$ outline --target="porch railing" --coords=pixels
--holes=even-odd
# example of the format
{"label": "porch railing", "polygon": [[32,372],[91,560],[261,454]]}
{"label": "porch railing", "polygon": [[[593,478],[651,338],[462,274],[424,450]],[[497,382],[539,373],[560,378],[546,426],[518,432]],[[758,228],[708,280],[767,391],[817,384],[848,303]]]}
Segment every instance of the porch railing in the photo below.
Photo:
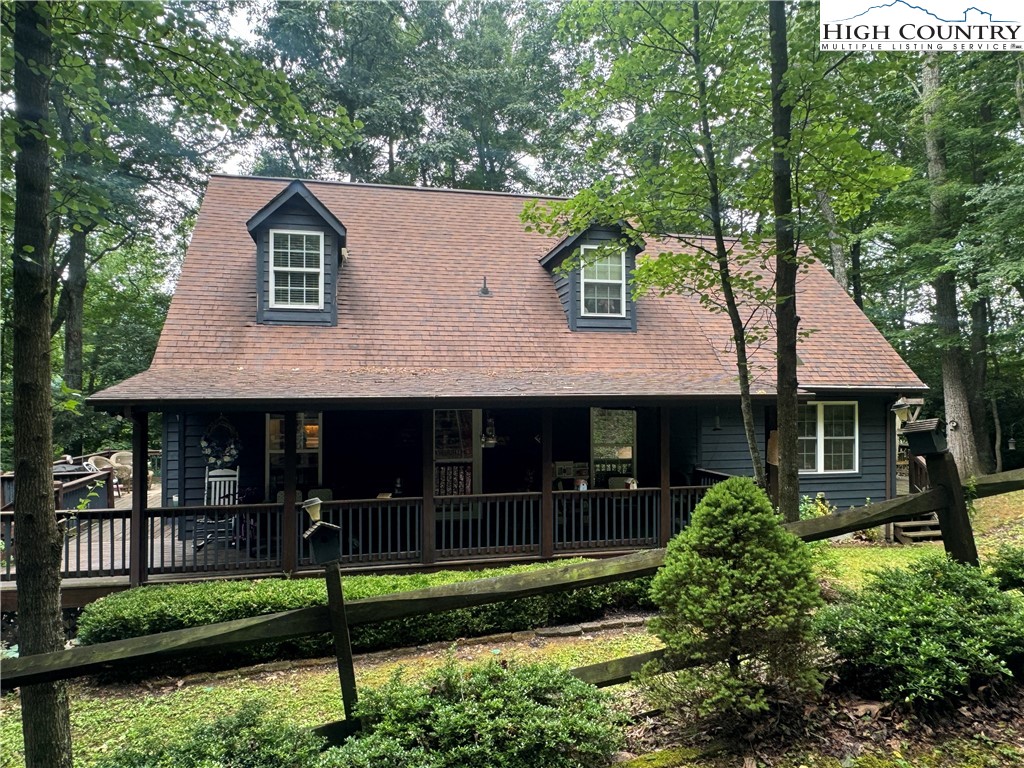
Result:
{"label": "porch railing", "polygon": [[[324,502],[322,509],[324,520],[340,526],[339,545],[341,564],[352,566],[398,565],[423,563],[425,538],[432,535],[436,562],[453,562],[478,558],[537,558],[543,553],[542,492],[434,497],[434,531],[425,530],[422,498],[369,499]],[[283,542],[283,504],[250,504],[234,506],[153,508],[146,511],[142,573],[154,575],[281,573],[287,560],[282,547],[293,546],[299,569],[315,567],[308,541]],[[662,532],[661,488],[552,492],[553,510],[551,551],[560,554],[625,550],[660,546]],[[132,571],[132,530],[130,509],[92,509],[57,513],[64,530],[62,574],[65,578],[129,575]],[[688,524],[694,508],[707,490],[706,484],[670,488],[667,529],[674,535]],[[18,569],[13,511],[0,513],[0,532],[5,546],[0,552],[0,581],[14,580]]]}
{"label": "porch railing", "polygon": [[572,491],[554,491],[554,550],[558,552],[622,548],[657,547],[659,537],[659,506],[660,488],[639,489]]}
{"label": "porch railing", "polygon": [[[339,527],[340,563],[350,564],[416,563],[422,558],[422,498],[393,498],[324,502],[321,511],[322,519]],[[314,562],[310,544],[305,540],[300,543],[299,562],[300,566],[312,566]]]}
{"label": "porch railing", "polygon": [[438,559],[461,559],[492,555],[515,556],[540,554],[540,519],[541,493],[514,493],[510,494],[488,494],[439,497],[435,499],[436,547]]}

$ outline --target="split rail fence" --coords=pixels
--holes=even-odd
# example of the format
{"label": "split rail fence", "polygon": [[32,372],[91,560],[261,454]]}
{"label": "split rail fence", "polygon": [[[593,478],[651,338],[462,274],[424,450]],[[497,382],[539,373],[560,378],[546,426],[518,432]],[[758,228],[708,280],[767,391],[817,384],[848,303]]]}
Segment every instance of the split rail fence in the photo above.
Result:
{"label": "split rail fence", "polygon": [[[10,688],[84,676],[105,671],[124,672],[171,658],[219,652],[253,644],[288,640],[317,634],[334,633],[346,718],[315,729],[335,744],[360,727],[351,714],[355,703],[355,685],[347,627],[570,590],[653,575],[664,562],[665,549],[655,549],[608,559],[351,601],[346,604],[341,595],[341,572],[336,561],[327,566],[328,605],[318,606],[20,658],[4,662],[3,686]],[[815,541],[935,512],[942,526],[945,549],[956,560],[977,564],[977,554],[962,490],[952,458],[947,453],[928,457],[932,489],[925,492],[817,518],[786,524],[785,528],[806,541]],[[661,655],[656,651],[572,670],[578,677],[600,686],[626,682],[647,662]],[[977,478],[973,496],[981,498],[1024,488],[1024,469]]]}

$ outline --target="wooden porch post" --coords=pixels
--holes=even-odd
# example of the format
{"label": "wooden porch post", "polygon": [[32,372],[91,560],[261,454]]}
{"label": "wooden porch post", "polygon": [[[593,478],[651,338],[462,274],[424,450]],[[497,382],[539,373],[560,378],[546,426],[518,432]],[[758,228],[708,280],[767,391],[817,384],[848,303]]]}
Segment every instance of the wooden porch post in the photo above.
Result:
{"label": "wooden porch post", "polygon": [[551,408],[543,408],[542,413],[542,450],[541,459],[542,463],[541,480],[541,554],[544,559],[553,558],[554,550],[553,456],[553,417]]}
{"label": "wooden porch post", "polygon": [[670,424],[670,412],[668,406],[663,406],[659,409],[660,427],[659,433],[660,441],[660,520],[659,543],[661,547],[666,546],[672,534],[672,516],[670,482],[671,455]]}
{"label": "wooden porch post", "polygon": [[434,503],[435,479],[433,455],[434,447],[434,418],[432,409],[427,409],[422,412],[421,423],[422,484],[423,488],[422,497],[422,534],[421,549],[422,563],[431,564],[435,562],[436,558],[435,538],[436,534],[436,519]]}
{"label": "wooden porch post", "polygon": [[147,543],[149,538],[148,521],[148,413],[133,410],[128,413],[132,423],[132,504],[130,520],[129,561],[129,578],[131,587],[140,586],[146,582],[148,574],[148,560]]}
{"label": "wooden porch post", "polygon": [[297,428],[297,414],[293,411],[284,413],[284,499],[281,548],[282,554],[282,567],[285,573],[294,573],[297,568],[298,522],[296,508],[297,460],[296,434]]}

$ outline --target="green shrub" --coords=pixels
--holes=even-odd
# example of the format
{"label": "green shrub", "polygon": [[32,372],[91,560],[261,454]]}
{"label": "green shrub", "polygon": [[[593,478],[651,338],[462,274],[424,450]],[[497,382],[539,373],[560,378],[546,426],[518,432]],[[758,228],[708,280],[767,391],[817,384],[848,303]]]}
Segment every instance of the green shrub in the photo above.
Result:
{"label": "green shrub", "polygon": [[[78,622],[78,641],[86,645],[326,604],[326,588],[323,578],[287,580],[279,579],[148,586],[108,596],[85,607]],[[360,651],[413,645],[497,632],[513,631],[569,621],[580,621],[597,617],[606,609],[650,604],[645,595],[651,580],[641,578],[632,582],[622,582],[489,605],[437,613],[351,628],[353,648]],[[565,563],[550,563],[475,571],[448,571],[399,575],[343,576],[343,591],[348,600],[551,567]],[[288,656],[330,655],[333,645],[328,635],[266,645],[232,652],[231,658],[253,661]]]}
{"label": "green shrub", "polygon": [[1000,546],[995,555],[989,559],[988,565],[1003,590],[1016,589],[1024,589],[1024,546],[1013,546],[1005,545]]}
{"label": "green shrub", "polygon": [[305,768],[317,765],[325,742],[307,729],[290,725],[279,718],[269,717],[259,706],[245,705],[235,715],[197,726],[186,739],[169,742],[156,733],[143,744],[130,746],[100,760],[95,768]]}
{"label": "green shrub", "polygon": [[816,620],[826,642],[839,656],[838,674],[842,682],[861,693],[907,703],[930,703],[967,694],[973,683],[1008,675],[1024,654],[1024,602],[1000,591],[994,578],[975,567],[959,564],[937,554],[902,568],[879,570],[860,592],[820,612]]}
{"label": "green shrub", "polygon": [[606,765],[622,739],[609,708],[607,695],[551,665],[522,665],[494,662],[462,670],[452,660],[418,684],[407,684],[398,675],[380,689],[363,692],[357,709],[368,730],[323,755],[324,768],[570,768]]}
{"label": "green shrub", "polygon": [[805,544],[782,528],[767,496],[748,479],[736,477],[714,486],[696,508],[691,525],[670,542],[664,565],[653,580],[652,595],[662,612],[651,622],[652,631],[666,644],[669,668],[696,664],[700,666],[646,679],[646,684],[657,702],[677,715],[713,716],[724,729],[743,729],[768,708],[818,688],[818,675],[810,659],[814,638],[811,613],[821,602],[820,591],[812,573],[810,556]]}

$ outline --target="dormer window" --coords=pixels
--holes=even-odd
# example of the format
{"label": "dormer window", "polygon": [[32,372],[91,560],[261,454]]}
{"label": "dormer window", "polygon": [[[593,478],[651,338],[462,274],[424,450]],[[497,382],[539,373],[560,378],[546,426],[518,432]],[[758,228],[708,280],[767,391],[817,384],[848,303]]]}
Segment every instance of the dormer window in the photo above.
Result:
{"label": "dormer window", "polygon": [[324,305],[323,277],[324,269],[324,236],[322,232],[308,232],[271,229],[270,234],[271,253],[270,288],[270,307],[275,308],[320,310]]}
{"label": "dormer window", "polygon": [[256,273],[256,322],[261,324],[310,325],[332,326],[337,324],[340,279],[348,232],[343,223],[299,180],[289,184],[251,218],[246,225],[255,245]]}
{"label": "dormer window", "polygon": [[592,260],[588,258],[588,252],[598,251],[598,246],[584,245],[580,247],[583,266],[581,283],[582,301],[582,315],[597,317],[624,317],[626,305],[626,262],[625,253],[609,254]]}

